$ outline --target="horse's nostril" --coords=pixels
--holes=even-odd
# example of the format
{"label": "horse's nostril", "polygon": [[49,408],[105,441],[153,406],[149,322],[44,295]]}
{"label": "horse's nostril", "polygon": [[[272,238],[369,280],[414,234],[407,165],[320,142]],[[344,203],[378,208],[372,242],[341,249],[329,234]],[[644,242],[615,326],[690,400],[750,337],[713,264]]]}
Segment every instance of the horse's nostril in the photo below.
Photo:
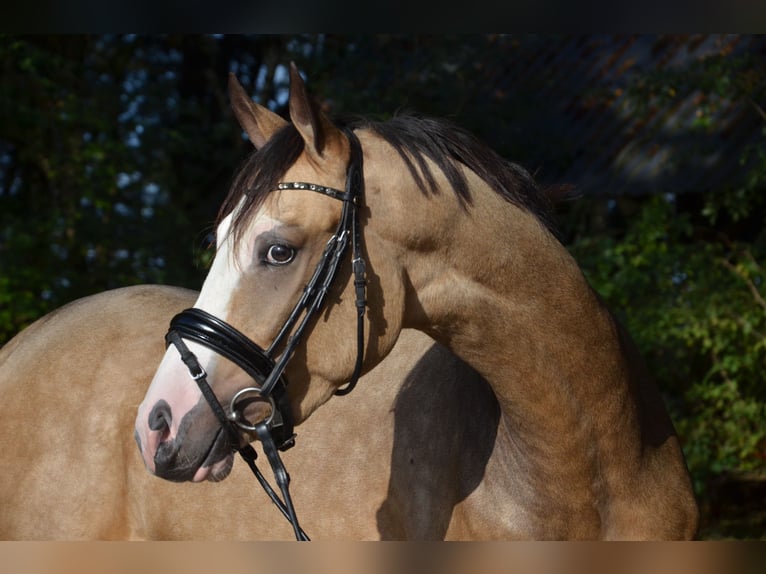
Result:
{"label": "horse's nostril", "polygon": [[164,434],[169,432],[170,427],[172,420],[172,413],[169,405],[165,400],[160,400],[155,405],[149,414],[148,421],[149,428],[154,431],[160,431]]}
{"label": "horse's nostril", "polygon": [[154,455],[154,471],[156,475],[171,481],[181,482],[191,480],[197,467],[178,465],[181,446],[178,441],[171,439],[167,439],[160,442]]}
{"label": "horse's nostril", "polygon": [[171,440],[172,441],[164,441],[159,444],[155,453],[154,460],[157,473],[162,475],[167,469],[173,465],[178,453],[178,446],[176,442]]}

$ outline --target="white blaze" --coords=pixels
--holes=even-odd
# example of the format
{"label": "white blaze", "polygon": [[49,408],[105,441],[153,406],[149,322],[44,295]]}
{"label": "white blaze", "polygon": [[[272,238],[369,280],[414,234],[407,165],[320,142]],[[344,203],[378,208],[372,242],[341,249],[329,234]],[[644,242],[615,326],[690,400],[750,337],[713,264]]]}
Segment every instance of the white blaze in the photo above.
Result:
{"label": "white blaze", "polygon": [[[170,438],[176,436],[180,422],[186,413],[200,401],[202,395],[174,345],[169,345],[143,401],[139,407],[136,427],[141,441],[144,459],[148,467],[154,471],[153,457],[161,440],[165,439],[160,432],[149,430],[148,417],[153,407],[162,399],[171,407],[172,420],[170,430]],[[217,252],[194,307],[202,309],[223,320],[227,320],[232,295],[236,289],[243,271],[253,264],[253,240],[249,241],[234,254],[233,239],[229,232],[234,213],[222,220],[217,230]],[[192,341],[185,341],[213,382],[217,355],[213,350]],[[253,238],[279,225],[279,221],[264,215],[257,218],[247,236]]]}

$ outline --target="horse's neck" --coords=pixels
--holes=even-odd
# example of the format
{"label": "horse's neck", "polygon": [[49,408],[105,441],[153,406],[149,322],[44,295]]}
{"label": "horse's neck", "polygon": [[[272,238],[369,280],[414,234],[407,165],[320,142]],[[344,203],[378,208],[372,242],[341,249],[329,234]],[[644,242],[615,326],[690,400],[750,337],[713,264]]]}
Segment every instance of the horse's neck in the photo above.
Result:
{"label": "horse's neck", "polygon": [[[568,405],[597,398],[600,391],[625,386],[627,364],[620,345],[619,334],[612,316],[590,288],[573,259],[533,218],[498,198],[487,205],[478,202],[437,240],[445,248],[415,255],[407,268],[413,287],[408,303],[408,317],[415,320],[415,325],[449,347],[480,372],[491,384],[505,412],[514,417],[537,419],[535,411],[538,406],[547,410],[549,401],[557,404],[560,417],[566,417]],[[497,216],[501,208],[506,216]]]}
{"label": "horse's neck", "polygon": [[374,274],[403,277],[403,293],[387,292],[391,317],[400,311],[398,296],[404,295],[402,325],[426,332],[468,363],[488,382],[500,406],[500,423],[485,482],[484,510],[495,517],[501,500],[505,500],[504,516],[515,515],[522,524],[518,534],[542,537],[627,537],[672,538],[693,536],[698,515],[681,449],[657,388],[650,379],[630,338],[601,302],[566,249],[532,215],[496,194],[473,173],[467,174],[471,197],[464,210],[437,167],[432,170],[436,181],[442,184],[440,193],[421,194],[397,153],[374,137],[364,134],[366,195],[370,216],[364,226]]}
{"label": "horse's neck", "polygon": [[[453,350],[487,379],[498,399],[506,425],[505,451],[513,458],[521,476],[535,484],[535,495],[567,504],[575,517],[598,512],[598,501],[609,496],[598,491],[614,490],[640,463],[642,434],[633,383],[634,367],[625,353],[620,329],[587,283],[570,254],[532,217],[489,192],[489,197],[477,198],[466,214],[450,218],[453,225],[443,226],[444,234],[429,244],[443,247],[412,255],[408,261],[408,274],[413,286],[407,305],[413,324]],[[449,190],[430,200],[432,217],[452,199]],[[610,464],[623,466],[613,473]]]}

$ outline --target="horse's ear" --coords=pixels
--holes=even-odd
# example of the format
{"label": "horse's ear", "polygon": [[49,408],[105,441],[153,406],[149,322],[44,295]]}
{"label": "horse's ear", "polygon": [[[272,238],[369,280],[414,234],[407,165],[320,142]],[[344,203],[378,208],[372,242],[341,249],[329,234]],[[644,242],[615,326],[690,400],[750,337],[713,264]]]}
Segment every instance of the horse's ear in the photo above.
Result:
{"label": "horse's ear", "polygon": [[248,135],[256,149],[260,149],[271,137],[278,130],[287,125],[287,121],[278,115],[264,107],[252,101],[233,73],[230,72],[228,86],[232,109],[241,127]]}
{"label": "horse's ear", "polygon": [[318,163],[323,160],[325,151],[341,149],[344,136],[340,131],[319,108],[315,101],[309,97],[307,90],[295,63],[291,61],[290,68],[290,95],[289,102],[290,118],[305,142],[305,149]]}

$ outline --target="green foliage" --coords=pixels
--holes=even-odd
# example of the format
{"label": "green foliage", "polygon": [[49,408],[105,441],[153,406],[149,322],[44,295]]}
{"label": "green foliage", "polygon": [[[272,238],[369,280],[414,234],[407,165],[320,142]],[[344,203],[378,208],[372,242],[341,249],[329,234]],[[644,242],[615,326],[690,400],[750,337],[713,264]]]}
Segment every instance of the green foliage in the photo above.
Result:
{"label": "green foliage", "polygon": [[[220,66],[230,42],[206,36],[71,36],[0,36],[0,206],[0,345],[41,315],[73,299],[115,287],[139,283],[168,283],[199,288],[209,256],[206,239],[237,163],[249,149],[232,117],[225,94],[227,65]],[[274,39],[253,37],[242,46],[256,48],[273,43]]]}
{"label": "green foliage", "polygon": [[[749,144],[738,159],[737,180],[703,194],[657,194],[644,198],[614,198],[606,201],[590,200],[573,213],[571,249],[582,265],[588,278],[627,326],[648,361],[671,410],[702,507],[704,517],[722,509],[712,509],[716,486],[728,477],[766,474],[766,268],[766,198],[766,115],[757,103],[766,97],[766,76],[762,60],[756,58],[728,58],[722,53],[680,69],[667,69],[637,77],[628,90],[635,113],[652,114],[657,105],[675,105],[680,94],[695,93],[699,105],[690,133],[711,131],[726,106],[741,106],[751,111],[742,116],[762,123],[761,135]],[[707,528],[721,536],[721,530],[708,524]],[[748,536],[747,527],[735,534]],[[594,218],[599,211],[607,215]]]}
{"label": "green foliage", "polygon": [[624,236],[617,238],[606,235],[583,238],[570,247],[593,285],[619,313],[641,349],[667,398],[700,494],[711,476],[726,471],[766,469],[766,373],[766,304],[763,297],[765,274],[760,262],[766,260],[764,243],[750,245],[727,241],[706,241],[692,224],[688,214],[679,213],[672,202],[656,196],[648,201],[629,222]]}

